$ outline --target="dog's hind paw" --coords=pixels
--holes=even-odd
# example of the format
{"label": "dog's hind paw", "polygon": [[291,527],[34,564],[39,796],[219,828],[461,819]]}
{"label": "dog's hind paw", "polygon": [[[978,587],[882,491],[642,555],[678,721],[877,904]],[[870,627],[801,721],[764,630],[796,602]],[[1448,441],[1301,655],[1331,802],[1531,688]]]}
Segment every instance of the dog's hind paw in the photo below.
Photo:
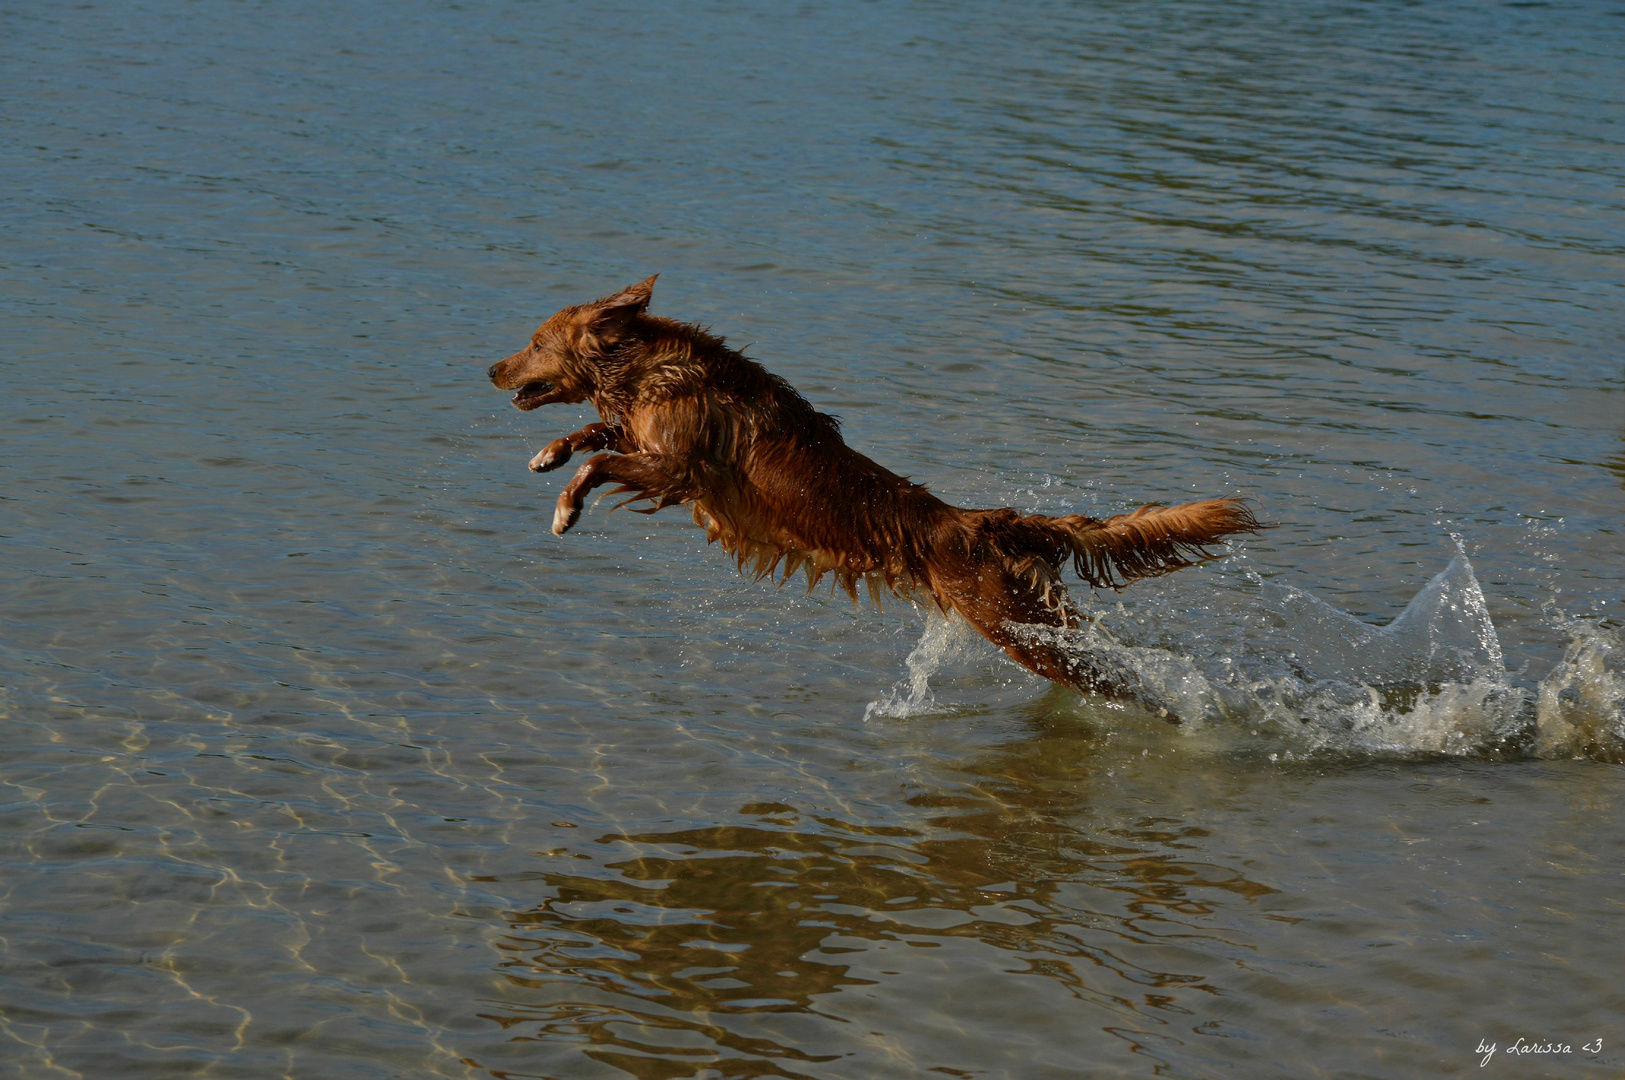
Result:
{"label": "dog's hind paw", "polygon": [[572,449],[568,438],[559,438],[552,442],[530,460],[528,467],[531,471],[541,473],[557,468],[569,461],[572,455]]}
{"label": "dog's hind paw", "polygon": [[579,521],[581,510],[578,504],[569,504],[561,499],[556,507],[551,531],[557,536],[562,536]]}

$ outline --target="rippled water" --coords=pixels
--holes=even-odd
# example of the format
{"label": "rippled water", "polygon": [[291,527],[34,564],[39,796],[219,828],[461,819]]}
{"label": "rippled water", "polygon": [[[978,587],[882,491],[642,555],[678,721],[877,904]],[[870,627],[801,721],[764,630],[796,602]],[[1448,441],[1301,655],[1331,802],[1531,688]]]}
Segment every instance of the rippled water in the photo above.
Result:
{"label": "rippled water", "polygon": [[[0,792],[0,1059],[15,1075],[208,1077],[1617,1076],[1621,1069],[1625,715],[1625,370],[1622,353],[1625,10],[1598,3],[597,6],[539,3],[15,5],[0,11],[0,312]],[[681,516],[592,513],[562,542],[547,532],[559,480],[526,472],[527,457],[586,416],[565,406],[520,415],[482,377],[546,315],[660,270],[655,311],[711,324],[844,420],[849,442],[961,504],[1105,513],[1152,501],[1241,492],[1276,526],[1216,563],[1114,594],[1075,594],[1097,620],[1067,643],[1142,686],[1142,706],[1082,699],[1029,677],[957,624],[749,583]]]}

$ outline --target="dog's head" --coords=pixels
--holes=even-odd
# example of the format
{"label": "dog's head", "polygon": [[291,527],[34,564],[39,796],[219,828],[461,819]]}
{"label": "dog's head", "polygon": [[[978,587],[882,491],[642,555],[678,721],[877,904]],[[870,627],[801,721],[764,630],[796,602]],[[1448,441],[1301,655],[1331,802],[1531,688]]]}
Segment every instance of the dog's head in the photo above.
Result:
{"label": "dog's head", "polygon": [[488,374],[495,387],[515,391],[511,403],[524,411],[554,402],[577,403],[586,400],[597,386],[595,360],[622,341],[649,304],[657,274],[617,293],[589,304],[566,307],[547,320],[534,334],[529,347],[489,367]]}

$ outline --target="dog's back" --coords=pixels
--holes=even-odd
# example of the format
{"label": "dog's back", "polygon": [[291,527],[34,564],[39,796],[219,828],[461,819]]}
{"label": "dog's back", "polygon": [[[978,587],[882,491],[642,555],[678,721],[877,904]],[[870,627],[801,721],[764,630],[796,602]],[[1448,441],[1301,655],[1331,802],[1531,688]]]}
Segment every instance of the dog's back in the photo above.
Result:
{"label": "dog's back", "polygon": [[683,353],[681,380],[648,368],[654,393],[642,392],[627,411],[625,424],[640,446],[659,447],[683,464],[672,471],[681,491],[657,492],[627,486],[633,498],[685,502],[707,534],[760,576],[806,569],[810,586],[829,573],[854,596],[859,579],[912,597],[929,578],[929,570],[945,536],[960,531],[962,512],[846,445],[835,417],[817,411],[788,383],[698,328],[675,326],[689,335],[690,348]]}

